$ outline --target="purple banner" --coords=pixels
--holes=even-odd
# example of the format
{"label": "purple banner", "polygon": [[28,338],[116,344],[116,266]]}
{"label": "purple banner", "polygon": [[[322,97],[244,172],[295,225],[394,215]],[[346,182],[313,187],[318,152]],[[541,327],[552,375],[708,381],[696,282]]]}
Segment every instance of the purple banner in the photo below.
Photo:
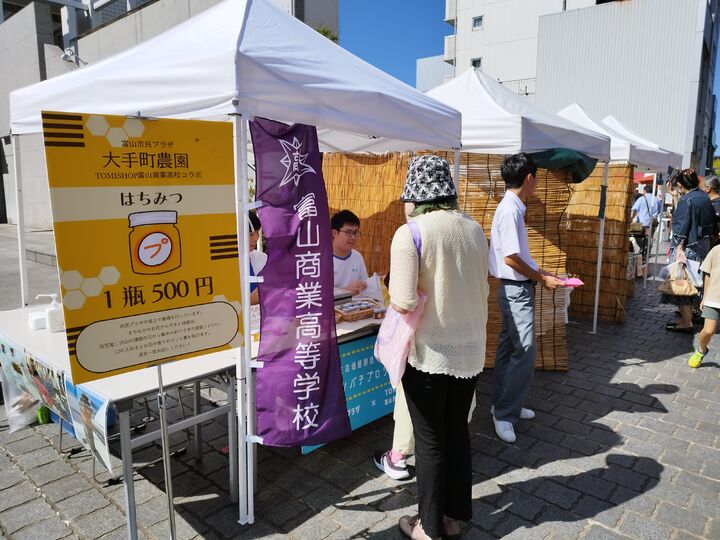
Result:
{"label": "purple banner", "polygon": [[264,278],[259,287],[261,322],[258,360],[264,362],[264,367],[256,371],[257,433],[266,445],[277,446],[317,445],[348,436],[351,430],[346,408],[335,329],[333,298],[333,256],[328,204],[316,131],[315,127],[296,124],[292,126],[257,117],[250,125],[256,164],[256,199],[263,203],[258,212],[267,245],[268,262],[260,274]]}

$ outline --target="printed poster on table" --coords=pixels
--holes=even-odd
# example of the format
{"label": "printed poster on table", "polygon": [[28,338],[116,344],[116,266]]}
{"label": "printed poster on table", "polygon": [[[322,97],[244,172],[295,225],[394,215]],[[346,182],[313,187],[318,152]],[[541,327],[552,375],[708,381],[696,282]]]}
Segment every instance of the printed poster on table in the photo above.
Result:
{"label": "printed poster on table", "polygon": [[101,399],[82,386],[74,386],[67,380],[66,390],[76,439],[81,442],[108,471],[112,472],[112,464],[110,458],[107,431],[107,410],[108,404],[107,400]]}
{"label": "printed poster on table", "polygon": [[128,118],[120,116],[42,112],[43,131],[72,380],[75,385],[169,361],[187,358],[242,345],[242,330],[234,182],[232,127],[229,123],[180,120]]}
{"label": "printed poster on table", "polygon": [[260,274],[264,280],[259,286],[261,325],[258,360],[265,364],[256,374],[257,430],[265,445],[294,446],[322,444],[349,435],[350,429],[342,383],[333,309],[333,260],[328,206],[316,129],[306,125],[291,126],[257,117],[250,125],[256,163],[257,185],[256,199],[262,201],[258,214],[267,243],[268,262]]}

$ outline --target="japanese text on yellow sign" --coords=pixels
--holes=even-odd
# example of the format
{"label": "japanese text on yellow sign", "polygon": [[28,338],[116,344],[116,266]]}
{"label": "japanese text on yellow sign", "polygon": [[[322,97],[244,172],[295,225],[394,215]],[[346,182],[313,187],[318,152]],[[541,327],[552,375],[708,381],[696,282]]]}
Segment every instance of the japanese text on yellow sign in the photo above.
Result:
{"label": "japanese text on yellow sign", "polygon": [[227,123],[164,119],[154,120],[105,115],[42,112],[43,130],[72,379],[76,384],[168,361],[182,359],[241,345],[242,329],[234,186],[232,127]]}

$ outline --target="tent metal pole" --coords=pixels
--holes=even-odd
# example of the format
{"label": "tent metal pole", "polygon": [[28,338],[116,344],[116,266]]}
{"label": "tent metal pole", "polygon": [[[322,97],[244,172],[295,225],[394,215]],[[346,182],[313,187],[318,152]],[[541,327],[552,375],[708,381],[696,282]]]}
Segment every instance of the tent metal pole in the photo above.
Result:
{"label": "tent metal pole", "polygon": [[602,263],[602,259],[605,225],[605,206],[608,181],[609,163],[606,161],[604,165],[603,176],[601,188],[601,199],[599,213],[598,253],[597,257],[596,276],[595,291],[592,334],[596,334],[597,330],[598,313],[599,309],[599,299]]}
{"label": "tent metal pole", "polygon": [[658,215],[657,238],[655,250],[654,263],[654,268],[657,269],[658,267],[658,259],[660,250],[661,236],[661,226],[665,213],[664,194],[662,199],[657,194],[655,195],[660,201],[660,211]]}
{"label": "tent metal pole", "polygon": [[[249,267],[244,265],[248,240],[243,231],[247,231],[248,227],[242,185],[243,172],[246,168],[242,155],[241,126],[240,115],[232,115],[234,139],[234,164],[236,208],[236,220],[238,251],[239,255],[238,259],[241,291],[241,299],[242,305],[241,314],[244,340],[248,340],[245,332],[250,320],[245,318],[245,304],[249,297],[245,290],[248,289]],[[239,441],[238,448],[238,467],[239,487],[238,492],[239,524],[248,524],[248,476],[246,448],[247,430],[247,411],[244,403],[247,382],[245,376],[245,366],[250,362],[246,355],[246,350],[244,344],[239,351],[237,359],[235,376],[238,381],[236,394],[238,415],[237,416]]]}
{"label": "tent metal pole", "polygon": [[250,295],[249,222],[248,211],[249,205],[247,136],[248,126],[248,118],[236,113],[233,117],[237,211],[238,243],[241,283],[243,332],[244,342],[240,352],[240,363],[237,367],[237,376],[240,380],[237,394],[238,404],[238,424],[241,440],[239,446],[239,463],[241,483],[239,501],[239,524],[254,524],[254,445],[256,441],[255,432],[255,396],[254,377],[252,369],[252,339],[250,327]]}
{"label": "tent metal pole", "polygon": [[454,158],[453,168],[454,166],[453,176],[456,189],[459,187],[459,182],[460,160],[460,149],[454,149]]}
{"label": "tent metal pole", "polygon": [[248,116],[241,116],[239,120],[240,126],[241,175],[243,208],[243,272],[246,277],[243,288],[243,297],[248,300],[243,302],[243,320],[245,360],[246,396],[246,417],[247,435],[245,441],[248,476],[247,477],[247,515],[249,525],[254,523],[255,442],[256,436],[255,408],[255,385],[251,353],[252,339],[250,325],[250,293],[249,270],[250,265],[249,252],[249,218],[248,214],[249,200],[248,171]]}
{"label": "tent metal pole", "polygon": [[[647,284],[648,273],[648,269],[652,252],[653,237],[652,222],[652,214],[651,217],[651,225],[648,231],[650,235],[646,238],[645,255],[645,260],[643,282],[643,288],[646,288]],[[657,187],[657,174],[655,174],[653,178],[652,194],[654,198]]]}
{"label": "tent metal pole", "polygon": [[11,139],[13,155],[13,164],[15,180],[16,201],[17,215],[17,230],[19,257],[20,283],[21,295],[21,306],[24,307],[29,304],[29,291],[27,261],[25,242],[24,206],[22,181],[21,162],[19,153],[21,149],[19,135],[12,135]]}

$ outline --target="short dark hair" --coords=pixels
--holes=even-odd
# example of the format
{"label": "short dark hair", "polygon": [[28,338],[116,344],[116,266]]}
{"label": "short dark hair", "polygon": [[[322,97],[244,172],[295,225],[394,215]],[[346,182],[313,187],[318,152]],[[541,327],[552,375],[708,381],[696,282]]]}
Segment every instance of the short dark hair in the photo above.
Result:
{"label": "short dark hair", "polygon": [[652,186],[651,186],[648,184],[647,184],[643,186],[643,189],[644,193],[650,193],[652,190]]}
{"label": "short dark hair", "polygon": [[534,158],[527,154],[520,152],[506,157],[501,165],[501,175],[506,184],[506,188],[519,188],[523,186],[524,181],[528,174],[536,175],[537,171],[537,164]]}
{"label": "short dark hair", "polygon": [[249,228],[250,232],[256,232],[260,230],[261,228],[261,224],[256,212],[250,212],[248,213],[249,217]]}
{"label": "short dark hair", "polygon": [[345,225],[353,225],[359,227],[360,225],[360,221],[358,217],[352,212],[346,209],[344,209],[334,214],[331,218],[331,228],[339,231]]}
{"label": "short dark hair", "polygon": [[709,175],[704,178],[704,185],[709,188],[715,193],[720,193],[720,180],[717,176],[713,175]]}
{"label": "short dark hair", "polygon": [[686,189],[691,190],[697,188],[699,185],[699,179],[695,170],[693,169],[686,169],[679,174],[676,179],[677,183]]}

